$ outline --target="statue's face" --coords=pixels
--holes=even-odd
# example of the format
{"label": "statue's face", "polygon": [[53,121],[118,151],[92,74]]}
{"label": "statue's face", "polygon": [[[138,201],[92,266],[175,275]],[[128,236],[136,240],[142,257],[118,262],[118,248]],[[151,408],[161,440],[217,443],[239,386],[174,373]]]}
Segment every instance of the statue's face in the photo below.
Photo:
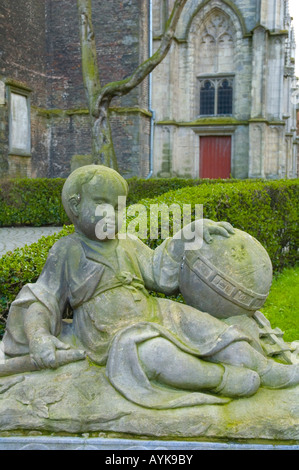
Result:
{"label": "statue's face", "polygon": [[104,241],[115,238],[115,236],[121,228],[122,214],[125,204],[126,192],[113,178],[108,178],[104,180],[101,176],[96,175],[89,183],[84,185],[82,189],[81,200],[79,206],[79,215],[75,225],[80,231],[90,239]]}

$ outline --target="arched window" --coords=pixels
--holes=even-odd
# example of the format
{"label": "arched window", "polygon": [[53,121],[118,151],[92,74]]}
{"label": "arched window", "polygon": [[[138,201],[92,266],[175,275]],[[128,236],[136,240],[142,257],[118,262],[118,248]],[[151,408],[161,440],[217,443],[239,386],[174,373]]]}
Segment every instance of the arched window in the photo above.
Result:
{"label": "arched window", "polygon": [[225,79],[218,84],[218,93],[217,114],[220,115],[231,115],[232,113],[233,91],[231,80]]}
{"label": "arched window", "polygon": [[212,81],[210,80],[204,80],[201,85],[200,92],[200,114],[203,115],[213,115],[215,112],[215,87]]}
{"label": "arched window", "polygon": [[199,114],[203,116],[232,115],[233,111],[233,78],[220,78],[214,77],[209,79],[209,78],[200,79],[200,107]]}

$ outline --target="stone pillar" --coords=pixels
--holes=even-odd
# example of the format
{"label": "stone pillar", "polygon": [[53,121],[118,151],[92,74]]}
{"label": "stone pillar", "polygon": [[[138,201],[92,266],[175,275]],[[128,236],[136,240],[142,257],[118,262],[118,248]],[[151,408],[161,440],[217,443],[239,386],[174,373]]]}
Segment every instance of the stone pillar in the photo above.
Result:
{"label": "stone pillar", "polygon": [[285,144],[286,164],[286,175],[284,175],[288,178],[292,178],[293,176],[293,158],[292,139],[293,135],[288,133],[287,132],[285,139]]}
{"label": "stone pillar", "polygon": [[265,108],[266,82],[267,52],[267,41],[268,43],[267,33],[264,27],[260,26],[253,31],[252,46],[252,90],[251,94],[252,98],[251,114],[251,118],[265,118]]}
{"label": "stone pillar", "polygon": [[274,37],[269,38],[267,60],[268,64],[267,71],[267,81],[266,85],[267,99],[267,108],[266,110],[268,119],[282,119],[283,111],[283,102],[284,92],[283,88],[284,66],[284,38],[274,36]]}
{"label": "stone pillar", "polygon": [[248,177],[264,178],[264,160],[266,144],[266,78],[267,56],[267,48],[268,40],[267,33],[264,27],[259,26],[253,31],[252,46],[252,64],[251,115],[249,127],[249,168]]}
{"label": "stone pillar", "polygon": [[294,138],[293,141],[293,176],[291,177],[296,178],[298,177],[298,168],[297,164],[298,152],[298,143],[296,138]]}
{"label": "stone pillar", "polygon": [[272,31],[282,30],[284,21],[284,0],[261,0],[260,15],[260,23],[268,29]]}
{"label": "stone pillar", "polygon": [[284,134],[284,125],[279,126],[271,125],[267,129],[267,146],[264,164],[265,177],[270,179],[281,178],[282,176],[282,170],[281,163],[283,160],[283,156],[284,148],[283,150]]}
{"label": "stone pillar", "polygon": [[0,81],[0,179],[7,175],[8,171],[8,161],[7,157],[8,151],[8,136],[9,132],[8,125],[8,109],[6,105],[6,98],[5,83],[2,81]]}
{"label": "stone pillar", "polygon": [[264,165],[264,158],[266,150],[266,136],[267,126],[266,122],[258,121],[252,121],[249,125],[249,169],[248,174],[249,178],[265,178]]}
{"label": "stone pillar", "polygon": [[157,125],[155,129],[154,166],[154,175],[161,177],[172,177],[172,160],[173,130],[173,126],[164,126]]}

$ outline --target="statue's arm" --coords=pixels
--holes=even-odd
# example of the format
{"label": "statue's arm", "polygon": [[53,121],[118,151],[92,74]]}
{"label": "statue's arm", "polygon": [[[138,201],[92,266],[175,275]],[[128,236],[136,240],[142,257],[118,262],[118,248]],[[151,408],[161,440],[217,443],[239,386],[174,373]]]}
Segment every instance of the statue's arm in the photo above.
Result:
{"label": "statue's arm", "polygon": [[28,309],[24,322],[24,330],[28,339],[30,355],[39,368],[56,368],[56,349],[62,349],[64,350],[69,349],[69,346],[61,342],[51,332],[51,323],[49,319],[49,310],[39,302],[34,302]]}
{"label": "statue's arm", "polygon": [[224,222],[216,222],[209,219],[197,219],[183,228],[183,229],[176,233],[171,240],[168,246],[168,252],[176,261],[181,262],[185,251],[188,250],[197,250],[202,246],[202,242],[211,243],[212,241],[212,235],[219,235],[226,238],[233,234],[234,230],[230,223]]}
{"label": "statue's arm", "polygon": [[48,316],[49,316],[48,310],[39,302],[34,302],[29,307],[24,320],[24,330],[29,342],[35,338],[33,337],[39,336],[45,334],[51,334],[50,331],[51,330]]}
{"label": "statue's arm", "polygon": [[[77,263],[79,248],[67,236],[57,242],[50,251],[46,263],[40,276],[36,283],[25,286],[18,297],[12,304],[7,320],[6,333],[3,340],[5,349],[8,355],[14,357],[28,352],[39,368],[57,366],[55,353],[57,349],[67,349],[66,345],[57,339],[61,330],[63,312],[68,302],[69,284],[73,276],[81,275],[80,262],[78,267],[72,275],[73,263]],[[77,279],[79,286],[81,281]]]}
{"label": "statue's arm", "polygon": [[217,234],[227,238],[234,233],[234,229],[229,223],[223,222],[217,222],[207,219],[200,219],[193,222],[177,233],[171,238],[166,239],[154,250],[152,250],[140,240],[136,239],[135,246],[135,250],[146,287],[150,290],[154,290],[169,295],[178,293],[179,287],[179,271],[183,258],[186,249],[198,249],[201,245],[202,239],[209,243],[212,241],[211,234]]}
{"label": "statue's arm", "polygon": [[133,241],[135,253],[145,286],[149,290],[163,293],[169,295],[177,292],[178,288],[178,274],[179,262],[170,256],[167,248],[171,239],[166,240],[154,250],[149,247],[136,237],[134,241]]}

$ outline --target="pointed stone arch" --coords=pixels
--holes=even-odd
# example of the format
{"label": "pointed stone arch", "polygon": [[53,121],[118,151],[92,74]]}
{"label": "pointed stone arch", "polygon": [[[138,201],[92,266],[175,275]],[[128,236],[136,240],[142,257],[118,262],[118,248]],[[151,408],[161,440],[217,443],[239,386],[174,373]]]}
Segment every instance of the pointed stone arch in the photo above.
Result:
{"label": "pointed stone arch", "polygon": [[242,32],[238,20],[233,16],[231,11],[227,12],[223,3],[219,0],[211,0],[209,3],[209,8],[203,8],[194,19],[189,31],[188,40],[189,57],[194,66],[193,72],[194,76],[201,74],[233,73],[235,65],[235,48],[238,40],[242,40]]}
{"label": "pointed stone arch", "polygon": [[242,37],[250,35],[250,32],[247,30],[243,16],[240,11],[237,7],[232,1],[228,0],[203,0],[199,5],[197,0],[192,0],[188,3],[187,3],[182,14],[176,30],[176,37],[178,41],[187,41],[191,29],[194,21],[198,17],[202,18],[206,16],[207,12],[216,7],[225,12],[229,15],[234,22],[239,24],[240,33]]}

